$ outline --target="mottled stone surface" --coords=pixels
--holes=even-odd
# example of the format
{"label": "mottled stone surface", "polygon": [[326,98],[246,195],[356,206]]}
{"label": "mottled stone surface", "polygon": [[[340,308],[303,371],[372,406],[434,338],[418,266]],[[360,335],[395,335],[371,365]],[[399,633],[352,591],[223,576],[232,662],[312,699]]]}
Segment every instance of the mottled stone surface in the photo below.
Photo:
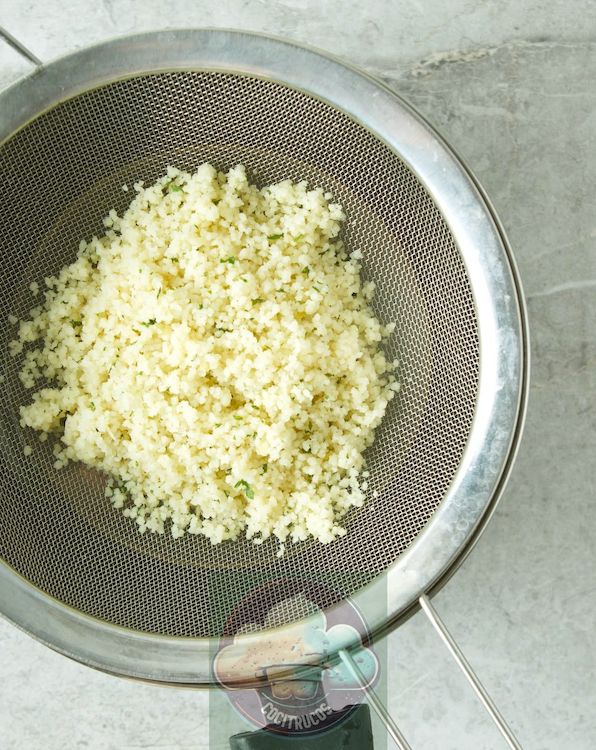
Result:
{"label": "mottled stone surface", "polygon": [[[166,26],[214,25],[270,31],[322,46],[381,75],[434,123],[471,167],[489,193],[508,233],[523,279],[531,323],[533,370],[527,427],[513,475],[494,518],[474,552],[434,602],[526,748],[534,750],[592,750],[596,745],[596,392],[596,40],[596,6],[589,0],[576,0],[571,11],[563,0],[477,3],[464,0],[403,3],[299,0],[207,3],[49,0],[41,2],[3,3],[1,21],[44,59],[117,34]],[[1,750],[83,748],[94,750],[183,750],[208,747],[209,694],[148,686],[120,680],[86,669],[46,649],[0,620],[0,746]],[[490,750],[505,747],[423,617],[419,613],[389,637],[390,709],[415,750]],[[0,85],[7,85],[28,69],[15,53],[0,48]],[[230,733],[246,728],[237,719],[230,721]]]}
{"label": "mottled stone surface", "polygon": [[[532,386],[525,434],[510,483],[492,521],[475,550],[435,602],[527,748],[588,750],[596,744],[596,655],[593,642],[596,611],[596,278],[596,43],[549,43],[504,45],[482,58],[423,68],[419,73],[389,80],[436,125],[471,166],[490,195],[508,233],[523,280],[529,311],[532,346]],[[428,626],[418,616],[390,638],[395,657],[405,668],[396,670],[392,705],[416,747],[475,750],[501,747],[497,735],[481,717],[458,672],[439,654]]]}

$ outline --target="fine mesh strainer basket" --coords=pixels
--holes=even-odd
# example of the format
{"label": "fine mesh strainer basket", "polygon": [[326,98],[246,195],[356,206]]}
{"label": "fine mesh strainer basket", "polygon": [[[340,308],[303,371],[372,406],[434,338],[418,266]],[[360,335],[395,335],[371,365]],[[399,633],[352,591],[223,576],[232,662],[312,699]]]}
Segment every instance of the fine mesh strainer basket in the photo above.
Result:
{"label": "fine mesh strainer basket", "polygon": [[[361,606],[372,634],[385,632],[421,604],[433,616],[427,595],[441,585],[467,552],[492,511],[510,467],[519,436],[525,404],[527,339],[522,296],[509,250],[489,204],[457,157],[424,121],[382,84],[328,57],[279,40],[235,31],[165,31],[112,41],[43,66],[0,95],[0,355],[3,375],[0,456],[0,613],[58,651],[108,672],[175,684],[212,684],[211,656],[233,608],[247,591],[276,580],[308,581],[315,574],[331,584],[324,607],[332,609],[347,597]],[[7,316],[23,317],[34,304],[28,287],[74,259],[80,239],[102,231],[102,219],[110,209],[123,210],[131,199],[121,185],[154,181],[171,164],[191,171],[205,160],[224,170],[243,162],[252,181],[263,185],[288,177],[330,190],[346,212],[345,239],[349,249],[362,251],[364,275],[376,282],[375,312],[381,320],[398,324],[387,353],[399,361],[400,396],[393,401],[368,455],[369,490],[379,496],[347,517],[348,535],[330,545],[308,542],[292,545],[280,560],[273,542],[258,546],[242,541],[213,546],[204,538],[139,535],[134,523],[113,509],[103,494],[105,478],[76,464],[55,471],[50,445],[23,458],[28,436],[18,425],[18,407],[26,398],[6,346],[11,337]],[[279,640],[295,615],[263,595],[262,608],[277,605],[278,626],[245,638]],[[387,593],[372,606],[366,592],[381,581]],[[255,676],[239,673],[239,683]]]}

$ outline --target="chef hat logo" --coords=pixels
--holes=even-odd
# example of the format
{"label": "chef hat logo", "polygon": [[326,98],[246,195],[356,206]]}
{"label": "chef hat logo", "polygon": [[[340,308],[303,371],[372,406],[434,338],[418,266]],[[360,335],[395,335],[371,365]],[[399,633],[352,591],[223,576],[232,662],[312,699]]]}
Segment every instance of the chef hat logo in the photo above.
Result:
{"label": "chef hat logo", "polygon": [[[246,685],[238,686],[238,674],[249,674],[256,679],[283,681],[284,675],[289,680],[322,680],[324,692],[362,690],[375,682],[378,674],[378,661],[373,651],[363,645],[359,633],[352,625],[341,623],[329,627],[325,613],[301,594],[272,608],[263,624],[246,623],[230,643],[219,650],[214,661],[214,674],[222,686],[229,690],[246,689]],[[280,606],[287,613],[289,606],[295,612],[310,613],[307,619],[284,626],[283,635],[269,638],[265,635],[243,640],[242,636],[275,627],[280,621]],[[349,649],[362,677],[362,682],[358,682],[348,668],[336,656],[339,649],[344,647],[346,643],[359,644]],[[316,666],[320,669],[308,669]]]}

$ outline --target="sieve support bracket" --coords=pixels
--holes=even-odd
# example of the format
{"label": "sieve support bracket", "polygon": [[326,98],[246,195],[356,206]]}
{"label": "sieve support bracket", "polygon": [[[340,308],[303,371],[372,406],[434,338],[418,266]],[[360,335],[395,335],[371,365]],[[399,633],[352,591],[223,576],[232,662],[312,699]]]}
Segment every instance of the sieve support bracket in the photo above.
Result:
{"label": "sieve support bracket", "polygon": [[363,688],[366,694],[368,702],[385,726],[386,730],[393,740],[398,750],[412,750],[412,749],[385,706],[372,687],[368,686],[366,677],[363,675],[357,663],[346,649],[340,649],[338,653],[340,659],[351,675]]}
{"label": "sieve support bracket", "polygon": [[[497,707],[431,603],[429,597],[425,594],[419,598],[419,603],[424,613],[459,667],[511,750],[523,750],[515,736]],[[373,689],[367,685],[367,681],[355,661],[346,649],[340,649],[339,657],[350,673],[361,685],[366,693],[368,702],[380,718],[398,750],[412,750],[410,746],[386,708]]]}
{"label": "sieve support bracket", "polygon": [[30,50],[9,32],[0,25],[0,37],[11,47],[16,51],[25,59],[37,67],[43,66],[43,61],[40,59]]}
{"label": "sieve support bracket", "polygon": [[448,650],[486,710],[511,750],[523,750],[521,746],[487,691],[472,668],[461,650],[436,611],[427,595],[423,594],[419,599],[420,606],[426,616]]}

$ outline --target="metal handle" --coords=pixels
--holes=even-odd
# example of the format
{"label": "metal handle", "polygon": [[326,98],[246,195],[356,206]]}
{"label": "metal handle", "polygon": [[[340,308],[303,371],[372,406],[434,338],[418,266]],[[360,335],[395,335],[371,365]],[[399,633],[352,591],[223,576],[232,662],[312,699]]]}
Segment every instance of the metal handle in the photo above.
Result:
{"label": "metal handle", "polygon": [[521,746],[493,701],[466,659],[463,653],[438,615],[427,596],[423,595],[418,599],[422,609],[437,632],[478,697],[510,748],[514,750],[523,750]]}
{"label": "metal handle", "polygon": [[413,750],[404,737],[381,700],[370,686],[367,687],[367,681],[357,664],[346,649],[341,649],[338,653],[341,660],[354,678],[358,681],[365,691],[369,703],[384,724],[389,734],[392,738],[396,746],[400,750]]}
{"label": "metal handle", "polygon": [[[466,659],[461,650],[438,615],[427,596],[423,595],[418,599],[422,609],[446,646],[502,735],[511,750],[523,750],[521,746],[493,701]],[[383,723],[399,750],[411,750],[411,748],[385,707],[372,688],[366,686],[366,679],[347,650],[343,649],[339,651],[339,656],[354,677],[361,685],[366,693],[369,702]]]}
{"label": "metal handle", "polygon": [[22,56],[37,67],[42,66],[43,62],[32,52],[4,28],[0,26],[0,36],[14,49]]}

